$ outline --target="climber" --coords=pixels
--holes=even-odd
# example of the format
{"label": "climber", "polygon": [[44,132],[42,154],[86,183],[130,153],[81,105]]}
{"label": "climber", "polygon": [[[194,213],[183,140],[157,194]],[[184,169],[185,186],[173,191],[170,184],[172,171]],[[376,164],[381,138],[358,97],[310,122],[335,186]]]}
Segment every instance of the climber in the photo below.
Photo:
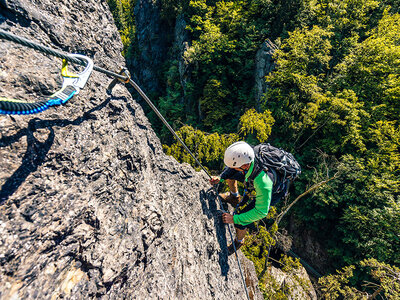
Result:
{"label": "climber", "polygon": [[[273,182],[265,170],[261,170],[258,174],[251,174],[256,172],[255,163],[255,153],[252,147],[245,142],[241,141],[230,145],[226,150],[224,156],[224,162],[226,166],[220,176],[213,176],[210,180],[210,184],[213,185],[226,181],[230,191],[219,195],[222,201],[230,204],[235,208],[240,202],[241,198],[239,194],[237,181],[245,183],[247,192],[246,197],[249,197],[249,190],[255,190],[255,201],[251,201],[244,209],[233,215],[229,213],[223,213],[222,218],[223,222],[229,224],[234,224],[236,232],[236,238],[234,242],[235,248],[238,249],[242,246],[247,229],[255,221],[265,218],[268,213],[270,205],[273,186]],[[234,248],[232,243],[228,248],[229,256],[234,252]],[[257,175],[253,179],[251,175]]]}

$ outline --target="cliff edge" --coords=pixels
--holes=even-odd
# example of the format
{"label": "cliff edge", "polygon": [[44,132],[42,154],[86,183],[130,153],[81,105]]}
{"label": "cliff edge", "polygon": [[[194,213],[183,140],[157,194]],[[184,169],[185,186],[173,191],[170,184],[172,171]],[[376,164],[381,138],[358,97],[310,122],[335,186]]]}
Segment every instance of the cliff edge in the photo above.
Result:
{"label": "cliff edge", "polygon": [[[195,171],[188,165],[182,165],[162,153],[162,147],[141,108],[122,85],[115,86],[112,97],[105,92],[111,78],[94,71],[85,88],[65,105],[35,115],[21,116],[0,116],[0,299],[56,299],[60,298],[87,299],[97,298],[114,299],[246,299],[235,256],[227,257],[227,230],[218,216],[214,193],[209,188],[206,175]],[[97,66],[116,71],[125,64],[121,53],[122,45],[106,1],[0,0],[0,28],[49,47],[71,53],[81,53],[91,57]],[[50,95],[61,86],[61,60],[7,41],[0,40],[0,97],[33,100]],[[257,279],[252,265],[240,252],[240,258],[251,298],[262,299],[257,287]]]}

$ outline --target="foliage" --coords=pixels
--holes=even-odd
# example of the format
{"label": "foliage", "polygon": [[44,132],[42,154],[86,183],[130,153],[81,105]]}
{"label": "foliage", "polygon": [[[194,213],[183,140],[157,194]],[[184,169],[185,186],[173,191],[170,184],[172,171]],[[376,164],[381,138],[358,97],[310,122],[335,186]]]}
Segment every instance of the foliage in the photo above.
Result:
{"label": "foliage", "polygon": [[[176,133],[183,141],[200,162],[203,165],[212,169],[218,169],[221,167],[221,163],[225,149],[232,143],[238,140],[238,134],[220,135],[218,133],[208,134],[189,126],[184,126]],[[179,142],[177,142],[169,146],[163,145],[166,154],[174,156],[179,162],[186,162],[196,166],[196,163]]]}
{"label": "foliage", "polygon": [[349,54],[360,38],[363,38],[365,34],[375,23],[375,19],[370,15],[378,9],[379,1],[373,0],[323,0],[316,5],[315,12],[319,25],[329,30],[335,34],[332,37],[331,42],[333,47],[332,52],[332,58],[331,65],[334,65],[341,60],[344,56]]}
{"label": "foliage", "polygon": [[[195,155],[199,162],[212,170],[216,170],[221,169],[222,165],[223,157],[226,148],[234,142],[241,140],[245,140],[250,143],[255,144],[266,141],[271,131],[271,128],[274,121],[269,111],[262,113],[258,113],[253,109],[249,109],[240,119],[240,127],[237,133],[221,135],[216,132],[211,134],[192,127],[187,125],[180,128],[177,132],[178,135],[188,147],[191,152]],[[195,161],[179,142],[176,142],[170,146],[163,145],[166,154],[174,156],[179,162],[186,162],[190,164],[194,167],[198,167]]]}
{"label": "foliage", "polygon": [[135,34],[135,22],[133,17],[134,13],[135,0],[107,0],[107,2],[113,15],[115,23],[120,33],[121,39],[124,47],[122,54],[128,59],[132,54],[132,44],[134,40]]}
{"label": "foliage", "polygon": [[189,48],[184,53],[185,62],[193,67],[190,76],[195,79],[196,83],[191,91],[185,96],[189,99],[197,99],[197,103],[192,103],[191,111],[198,113],[199,125],[200,129],[222,133],[235,131],[239,117],[247,110],[255,105],[255,101],[253,93],[253,75],[255,63],[254,58],[259,46],[264,39],[262,34],[249,19],[248,1],[217,1],[213,3],[202,0],[190,1],[186,12],[189,18],[187,29],[193,39]]}
{"label": "foliage", "polygon": [[[270,109],[276,121],[271,138],[287,148],[294,148],[301,154],[299,160],[318,169],[314,148],[318,149],[342,161],[344,176],[306,200],[303,206],[296,208],[297,216],[317,231],[338,265],[354,264],[366,257],[381,257],[386,263],[399,264],[399,244],[396,236],[391,229],[399,227],[397,223],[400,185],[398,104],[400,83],[398,77],[400,45],[399,40],[400,16],[385,11],[378,22],[369,18],[369,13],[378,6],[375,1],[359,2],[345,2],[327,1],[327,7],[319,6],[320,24],[309,28],[303,28],[292,32],[276,53],[277,70],[267,78],[271,88],[266,95],[264,107]],[[352,34],[340,36],[337,31],[343,32],[339,25],[343,23],[344,14],[336,10],[349,4],[356,5],[355,11],[347,29]],[[306,168],[303,173],[304,178],[312,178]],[[349,48],[348,36],[356,37]],[[345,47],[338,52],[340,46]],[[376,26],[369,29],[375,22]]]}
{"label": "foliage", "polygon": [[278,261],[283,265],[282,270],[285,272],[289,272],[295,270],[299,270],[302,266],[299,259],[298,258],[292,259],[294,258],[284,255],[282,255],[280,260]]}
{"label": "foliage", "polygon": [[[179,77],[178,62],[174,60],[174,63],[170,65],[168,70],[164,74],[164,81],[167,87],[166,91],[166,95],[159,98],[159,103],[158,108],[161,114],[168,120],[174,120],[173,128],[180,127],[182,123],[189,121],[185,116],[183,100],[183,92],[182,87],[179,82]],[[162,127],[160,131],[161,140],[166,141],[171,140],[171,134],[166,127]]]}
{"label": "foliage", "polygon": [[352,89],[366,105],[371,114],[372,120],[398,120],[398,116],[400,112],[399,104],[397,105],[400,94],[400,78],[398,72],[400,65],[400,14],[392,15],[385,13],[379,23],[377,27],[368,32],[368,38],[357,45],[351,53],[341,63],[336,66],[337,72],[341,74],[335,78],[334,83],[337,88],[346,87]]}
{"label": "foliage", "polygon": [[209,128],[213,127],[213,125],[226,118],[229,112],[225,108],[223,99],[224,100],[229,91],[222,88],[221,82],[215,79],[209,79],[206,84],[203,91],[203,95],[200,99],[200,109],[203,116],[204,114],[203,124]]}
{"label": "foliage", "polygon": [[[398,250],[400,243],[399,227],[400,223],[400,212],[399,205],[393,201],[381,208],[374,208],[370,210],[366,210],[365,206],[357,205],[351,206],[344,211],[341,223],[340,230],[344,231],[347,235],[343,240],[347,245],[357,250],[358,253],[362,253],[362,256],[358,255],[358,257],[378,257],[385,261],[389,261],[397,265],[400,263],[400,256]],[[353,228],[352,232],[347,233],[348,228]]]}
{"label": "foliage", "polygon": [[[265,266],[265,261],[267,257],[270,247],[275,245],[276,241],[272,238],[277,230],[277,226],[272,226],[270,230],[268,231],[265,226],[259,225],[257,227],[257,232],[252,234],[247,234],[243,248],[242,252],[252,261],[255,267],[256,273],[259,275],[263,273]],[[267,218],[270,218],[271,213]]]}
{"label": "foliage", "polygon": [[337,274],[333,275],[329,275],[319,279],[320,289],[322,293],[322,299],[332,300],[341,298],[348,299],[367,299],[366,294],[362,293],[355,288],[349,286],[349,282],[351,277],[353,277],[354,266],[347,266],[349,267],[344,267],[341,271],[337,271]]}
{"label": "foliage", "polygon": [[182,12],[187,5],[187,1],[173,0],[160,0],[160,14],[162,19],[167,21],[167,22],[170,26],[174,26],[175,21]]}
{"label": "foliage", "polygon": [[275,39],[279,37],[287,37],[287,33],[292,31],[299,27],[307,26],[309,24],[315,19],[315,0],[290,0],[284,1],[262,0],[248,1],[249,18],[254,25],[257,31],[265,37],[272,39]]}
{"label": "foliage", "polygon": [[370,274],[374,282],[367,282],[367,287],[372,287],[374,291],[373,295],[383,294],[387,299],[400,299],[400,268],[383,263],[382,263],[375,259],[366,259],[359,264],[363,267],[370,269]]}
{"label": "foliage", "polygon": [[[340,298],[349,299],[374,299],[379,295],[385,299],[398,299],[400,296],[400,268],[383,263],[371,258],[372,259],[366,259],[355,265],[346,266],[334,275],[328,275],[319,279],[319,289],[322,299],[336,299]],[[355,271],[360,272],[365,272],[366,278],[363,285],[358,289],[351,284]]]}
{"label": "foliage", "polygon": [[250,109],[243,114],[240,119],[239,126],[239,135],[245,139],[251,144],[256,144],[266,142],[271,133],[274,122],[274,118],[272,117],[271,112],[267,110],[263,113],[259,113],[254,109]]}

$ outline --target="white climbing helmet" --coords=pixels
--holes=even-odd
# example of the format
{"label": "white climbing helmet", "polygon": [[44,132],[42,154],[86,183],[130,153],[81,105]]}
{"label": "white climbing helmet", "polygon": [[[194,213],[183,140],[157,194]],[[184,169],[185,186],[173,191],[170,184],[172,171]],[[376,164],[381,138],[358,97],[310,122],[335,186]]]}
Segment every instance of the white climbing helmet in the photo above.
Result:
{"label": "white climbing helmet", "polygon": [[225,165],[231,168],[238,168],[245,164],[249,163],[253,161],[255,156],[253,148],[250,145],[243,141],[239,141],[234,143],[227,148],[224,155],[224,161]]}

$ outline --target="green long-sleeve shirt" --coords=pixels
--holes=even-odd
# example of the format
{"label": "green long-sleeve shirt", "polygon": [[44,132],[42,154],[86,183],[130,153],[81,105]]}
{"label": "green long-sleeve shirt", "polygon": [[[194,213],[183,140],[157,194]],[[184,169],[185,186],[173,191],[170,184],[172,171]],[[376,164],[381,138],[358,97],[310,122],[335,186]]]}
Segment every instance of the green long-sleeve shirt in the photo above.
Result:
{"label": "green long-sleeve shirt", "polygon": [[[269,177],[265,171],[261,171],[259,175],[254,179],[254,186],[256,194],[255,207],[247,212],[239,214],[233,216],[234,224],[247,225],[263,218],[267,216],[271,200],[273,184],[272,180]],[[247,182],[249,177],[254,169],[254,161],[253,161],[245,177],[245,181]]]}

